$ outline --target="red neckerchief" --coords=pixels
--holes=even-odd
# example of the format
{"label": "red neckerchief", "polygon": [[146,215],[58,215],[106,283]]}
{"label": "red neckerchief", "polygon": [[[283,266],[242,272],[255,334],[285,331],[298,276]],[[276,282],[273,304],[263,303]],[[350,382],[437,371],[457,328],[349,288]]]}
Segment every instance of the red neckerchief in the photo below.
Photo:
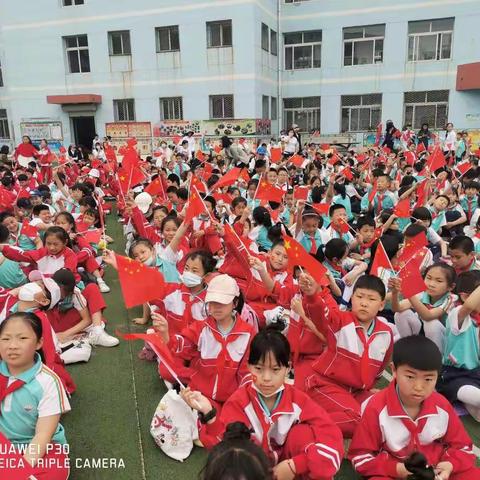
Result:
{"label": "red neckerchief", "polygon": [[[0,408],[2,402],[9,394],[22,387],[25,383],[23,380],[17,379],[7,387],[9,378],[1,374],[0,375]],[[1,415],[1,410],[0,413]]]}
{"label": "red neckerchief", "polygon": [[377,215],[379,215],[382,210],[382,206],[383,200],[385,196],[385,194],[383,193],[379,193],[377,199]]}
{"label": "red neckerchief", "polygon": [[330,260],[326,259],[325,259],[328,264],[336,271],[341,274],[341,277],[343,277],[348,273],[340,266],[342,265],[337,265],[331,262]]}
{"label": "red neckerchief", "polygon": [[[370,364],[369,349],[370,344],[374,339],[375,337],[374,332],[375,328],[375,324],[371,335],[367,339],[363,325],[361,328],[357,328],[357,333],[364,347],[364,348],[360,362],[361,372],[361,379],[363,384],[366,389],[369,384],[369,362]],[[376,317],[373,322],[377,321]]]}
{"label": "red neckerchief", "polygon": [[475,258],[473,258],[467,267],[462,269],[460,268],[455,269],[457,274],[458,274],[470,271],[470,269],[474,263],[475,262]]}
{"label": "red neckerchief", "polygon": [[317,251],[316,241],[315,239],[315,235],[313,234],[314,235],[309,235],[310,241],[311,241],[311,245],[309,253],[315,255]]}
{"label": "red neckerchief", "polygon": [[467,217],[468,221],[470,221],[472,216],[472,207],[473,199],[468,199],[467,197]]}

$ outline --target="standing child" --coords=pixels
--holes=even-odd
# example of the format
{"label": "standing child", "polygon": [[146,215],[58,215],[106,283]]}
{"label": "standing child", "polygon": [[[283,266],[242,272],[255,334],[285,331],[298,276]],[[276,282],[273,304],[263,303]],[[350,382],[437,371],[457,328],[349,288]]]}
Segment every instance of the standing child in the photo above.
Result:
{"label": "standing child", "polygon": [[70,410],[68,399],[60,380],[55,373],[43,364],[40,353],[42,346],[42,323],[35,314],[25,312],[12,314],[0,324],[0,407],[0,430],[15,447],[24,447],[23,459],[34,468],[32,472],[36,479],[63,480],[68,478],[69,472],[68,458],[62,446],[67,444],[63,427],[59,422],[60,416]]}
{"label": "standing child", "polygon": [[441,366],[441,353],[432,341],[422,336],[411,336],[400,339],[395,345],[393,352],[393,381],[387,388],[374,395],[363,407],[362,418],[356,430],[349,449],[349,456],[356,471],[365,478],[382,480],[411,478],[412,472],[407,469],[406,460],[414,453],[420,453],[425,456],[427,465],[433,466],[436,480],[471,480],[480,475],[480,471],[475,465],[476,458],[472,450],[472,443],[456,413],[446,399],[435,391],[435,385]]}

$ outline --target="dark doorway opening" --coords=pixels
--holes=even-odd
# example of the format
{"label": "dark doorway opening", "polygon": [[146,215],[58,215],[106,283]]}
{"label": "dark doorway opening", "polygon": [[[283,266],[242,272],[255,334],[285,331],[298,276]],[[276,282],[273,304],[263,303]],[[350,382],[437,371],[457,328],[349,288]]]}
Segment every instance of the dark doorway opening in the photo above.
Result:
{"label": "dark doorway opening", "polygon": [[92,147],[92,142],[95,136],[95,120],[93,116],[84,116],[80,117],[72,117],[73,132],[76,145],[85,147],[90,151]]}

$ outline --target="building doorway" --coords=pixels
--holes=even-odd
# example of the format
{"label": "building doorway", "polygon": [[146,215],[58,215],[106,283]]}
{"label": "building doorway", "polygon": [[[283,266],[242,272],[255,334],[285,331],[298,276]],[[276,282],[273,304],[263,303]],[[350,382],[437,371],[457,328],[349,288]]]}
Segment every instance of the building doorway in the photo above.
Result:
{"label": "building doorway", "polygon": [[85,147],[90,151],[92,147],[92,142],[95,136],[96,131],[95,126],[95,116],[80,116],[78,117],[72,117],[73,136],[77,146],[81,146]]}

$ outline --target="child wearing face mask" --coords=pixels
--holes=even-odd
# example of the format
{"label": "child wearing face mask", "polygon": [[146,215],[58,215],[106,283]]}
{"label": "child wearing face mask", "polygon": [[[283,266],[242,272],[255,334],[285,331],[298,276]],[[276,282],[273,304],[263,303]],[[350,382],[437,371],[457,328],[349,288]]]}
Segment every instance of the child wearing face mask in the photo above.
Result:
{"label": "child wearing face mask", "polygon": [[200,424],[200,440],[206,447],[211,448],[219,442],[228,424],[234,421],[242,422],[253,431],[252,438],[274,462],[273,475],[278,480],[290,480],[295,478],[332,479],[339,469],[343,455],[343,446],[341,432],[328,416],[327,412],[304,393],[289,384],[285,384],[285,380],[291,367],[289,343],[283,335],[270,326],[255,335],[251,345],[247,365],[253,379],[233,393],[224,405],[221,412],[216,412],[210,400],[200,392],[193,391],[193,387],[183,390],[181,394],[190,407],[199,411]]}
{"label": "child wearing face mask", "polygon": [[247,359],[250,343],[253,336],[253,328],[239,317],[244,303],[242,294],[235,280],[227,275],[218,275],[209,282],[206,293],[205,300],[208,317],[202,322],[193,322],[179,334],[171,335],[169,323],[165,317],[157,313],[152,314],[154,328],[160,335],[174,356],[186,361],[193,361],[190,367],[191,373],[190,378],[186,381],[191,389],[200,391],[215,407],[219,412],[224,402],[236,391],[248,374]]}

